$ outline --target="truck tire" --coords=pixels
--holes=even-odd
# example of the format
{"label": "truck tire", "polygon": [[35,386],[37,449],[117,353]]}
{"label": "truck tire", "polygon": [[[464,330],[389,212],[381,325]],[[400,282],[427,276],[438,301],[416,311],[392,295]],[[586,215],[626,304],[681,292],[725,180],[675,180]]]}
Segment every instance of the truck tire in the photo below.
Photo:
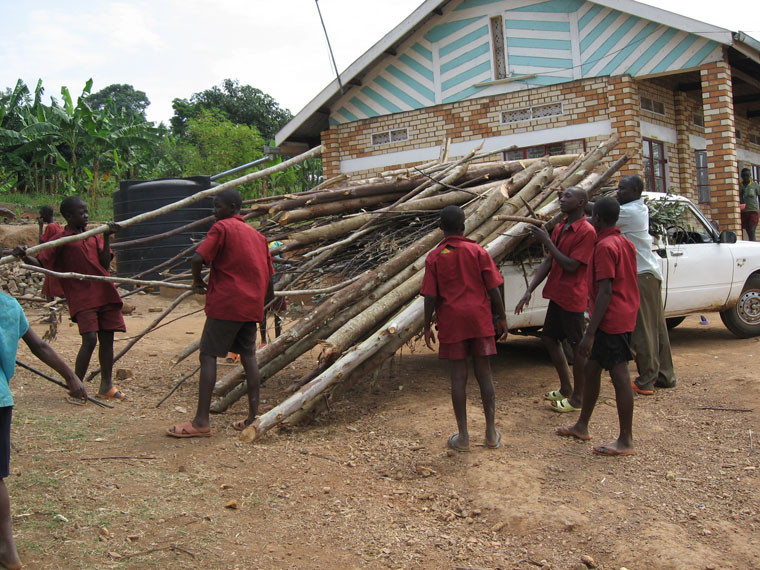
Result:
{"label": "truck tire", "polygon": [[760,274],[754,274],[749,277],[744,287],[736,306],[720,313],[721,319],[726,327],[739,338],[747,338],[760,336]]}
{"label": "truck tire", "polygon": [[668,330],[671,330],[675,328],[679,325],[684,321],[686,317],[685,316],[681,316],[679,317],[674,317],[666,318],[666,325]]}

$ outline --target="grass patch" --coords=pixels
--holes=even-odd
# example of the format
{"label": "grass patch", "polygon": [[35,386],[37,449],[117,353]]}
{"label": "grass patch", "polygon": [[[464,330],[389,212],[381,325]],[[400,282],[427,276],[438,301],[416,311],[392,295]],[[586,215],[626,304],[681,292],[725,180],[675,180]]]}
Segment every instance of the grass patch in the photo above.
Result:
{"label": "grass patch", "polygon": [[[46,205],[51,205],[54,209],[56,220],[63,223],[63,220],[59,212],[58,208],[65,195],[53,195],[46,193],[28,193],[8,192],[0,195],[0,201],[7,203],[16,205],[16,214],[19,215],[23,214],[25,210],[30,209],[38,211],[41,206]],[[90,219],[100,221],[108,221],[113,219],[113,200],[111,196],[99,196],[95,210],[90,209]],[[83,200],[89,204],[89,195],[85,193],[79,195]]]}

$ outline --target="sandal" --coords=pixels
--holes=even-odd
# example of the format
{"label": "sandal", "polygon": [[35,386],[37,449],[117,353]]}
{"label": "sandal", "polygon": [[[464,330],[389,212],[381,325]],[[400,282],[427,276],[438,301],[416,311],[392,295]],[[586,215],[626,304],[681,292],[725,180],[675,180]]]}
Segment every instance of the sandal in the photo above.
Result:
{"label": "sandal", "polygon": [[190,420],[183,423],[175,425],[167,429],[167,434],[170,436],[180,438],[207,437],[211,437],[211,428],[209,427],[199,429],[194,426]]}
{"label": "sandal", "polygon": [[550,406],[553,411],[561,413],[576,412],[580,411],[582,408],[577,408],[571,405],[566,397],[561,400],[551,402]]}
{"label": "sandal", "polygon": [[102,393],[98,393],[97,396],[102,399],[109,399],[119,401],[127,401],[127,396],[116,387],[112,386],[108,392],[104,394]]}
{"label": "sandal", "polygon": [[565,397],[561,392],[560,390],[554,390],[545,394],[544,398],[545,400],[554,401],[559,401],[565,399]]}

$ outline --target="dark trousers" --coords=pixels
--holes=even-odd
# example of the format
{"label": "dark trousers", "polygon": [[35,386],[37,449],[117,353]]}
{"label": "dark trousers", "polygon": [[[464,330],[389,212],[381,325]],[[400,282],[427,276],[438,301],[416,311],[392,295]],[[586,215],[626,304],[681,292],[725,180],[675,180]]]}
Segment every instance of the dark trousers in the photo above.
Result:
{"label": "dark trousers", "polygon": [[675,385],[676,379],[672,360],[670,342],[665,320],[661,294],[661,280],[651,273],[642,273],[637,275],[640,298],[640,305],[637,317],[636,327],[633,332],[631,341],[638,372],[638,377],[635,381],[640,388],[651,389],[656,385],[663,387],[671,387]]}

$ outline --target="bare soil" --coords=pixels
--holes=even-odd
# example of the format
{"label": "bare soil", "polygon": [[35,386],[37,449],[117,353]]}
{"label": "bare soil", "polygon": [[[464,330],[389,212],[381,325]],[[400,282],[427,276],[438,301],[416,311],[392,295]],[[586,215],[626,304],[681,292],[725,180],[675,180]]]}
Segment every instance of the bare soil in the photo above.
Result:
{"label": "bare soil", "polygon": [[[626,458],[595,457],[590,446],[616,438],[617,420],[611,383],[605,381],[592,425],[592,442],[582,443],[554,436],[554,428],[574,421],[574,414],[558,415],[547,408],[541,395],[557,385],[555,373],[538,340],[512,337],[492,360],[497,396],[497,423],[504,436],[501,450],[482,447],[484,425],[475,380],[469,389],[472,454],[446,453],[446,438],[455,429],[445,365],[421,344],[400,353],[373,378],[367,378],[335,402],[313,425],[271,432],[254,445],[241,443],[230,425],[247,413],[241,401],[225,414],[212,417],[213,438],[178,440],[165,436],[166,427],[192,417],[197,393],[197,377],[189,381],[160,408],[154,407],[176,380],[197,366],[194,357],[172,369],[170,357],[201,334],[202,313],[166,326],[139,343],[116,367],[131,371],[132,378],[118,383],[130,398],[112,410],[66,404],[63,390],[21,369],[12,382],[15,398],[11,475],[7,481],[11,493],[14,531],[21,557],[29,568],[341,568],[581,569],[586,555],[601,569],[760,568],[759,421],[760,384],[758,339],[737,340],[723,327],[717,314],[707,314],[708,326],[692,316],[671,333],[679,387],[636,399],[634,431],[638,455]],[[126,318],[129,335],[138,332],[156,316],[148,309],[167,306],[166,298],[147,295],[130,297],[137,310]],[[288,385],[310,367],[310,361],[299,362],[268,382],[262,395],[267,406],[281,400]],[[71,363],[80,345],[77,331],[65,317],[53,346]],[[18,357],[29,364],[35,362],[23,343]],[[178,314],[198,308],[191,302],[179,308]],[[29,308],[30,322],[38,321],[38,312]],[[98,384],[87,385],[93,395]]]}

